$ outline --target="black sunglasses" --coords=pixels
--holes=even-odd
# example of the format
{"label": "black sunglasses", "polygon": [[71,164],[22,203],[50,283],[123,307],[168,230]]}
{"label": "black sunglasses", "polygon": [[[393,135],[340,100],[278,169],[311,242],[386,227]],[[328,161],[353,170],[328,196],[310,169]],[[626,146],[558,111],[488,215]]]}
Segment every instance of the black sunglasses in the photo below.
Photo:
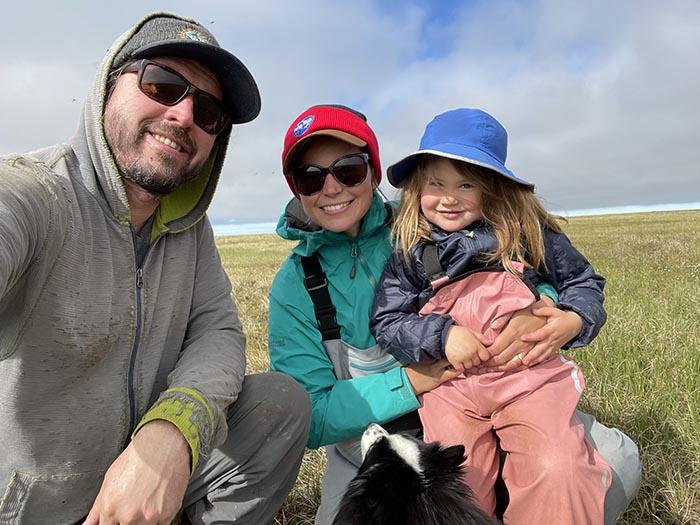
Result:
{"label": "black sunglasses", "polygon": [[360,185],[366,178],[368,173],[369,157],[368,153],[353,153],[337,159],[326,168],[311,164],[293,168],[291,174],[292,179],[297,190],[301,195],[308,196],[312,195],[321,191],[325,183],[326,176],[330,173],[340,184],[350,187]]}
{"label": "black sunglasses", "polygon": [[224,109],[221,101],[214,96],[194,86],[177,72],[166,66],[145,59],[141,59],[125,67],[122,72],[138,72],[138,85],[141,92],[153,100],[167,106],[173,106],[177,104],[190,94],[193,96],[193,121],[202,129],[209,134],[216,135],[228,124],[229,118]]}

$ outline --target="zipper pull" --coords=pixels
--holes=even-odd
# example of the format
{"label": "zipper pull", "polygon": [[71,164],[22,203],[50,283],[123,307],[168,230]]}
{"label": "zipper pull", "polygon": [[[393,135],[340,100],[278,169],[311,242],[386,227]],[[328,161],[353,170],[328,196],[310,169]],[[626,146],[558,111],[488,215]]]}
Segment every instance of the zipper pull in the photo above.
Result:
{"label": "zipper pull", "polygon": [[353,244],[352,247],[351,251],[352,263],[352,267],[350,273],[350,279],[354,279],[356,275],[356,268],[357,252],[357,248],[356,244]]}
{"label": "zipper pull", "polygon": [[142,268],[138,268],[136,272],[136,287],[140,289],[143,285],[143,272]]}

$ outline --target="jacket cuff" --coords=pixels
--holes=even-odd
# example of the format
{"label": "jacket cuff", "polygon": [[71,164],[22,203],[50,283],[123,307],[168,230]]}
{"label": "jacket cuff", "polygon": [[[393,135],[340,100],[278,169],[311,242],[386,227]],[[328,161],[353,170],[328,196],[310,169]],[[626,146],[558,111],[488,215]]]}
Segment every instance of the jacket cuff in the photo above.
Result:
{"label": "jacket cuff", "polygon": [[202,395],[196,390],[178,387],[165,390],[154,405],[143,417],[132,434],[132,438],[146,424],[154,420],[165,420],[176,426],[187,442],[191,451],[191,473],[193,473],[199,464],[200,460],[205,458],[208,454],[215,427],[215,418],[213,412]]}
{"label": "jacket cuff", "polygon": [[580,316],[582,321],[582,327],[579,333],[572,339],[562,346],[562,349],[567,350],[582,347],[588,345],[594,338],[597,334],[596,325],[593,319],[588,316],[586,312],[572,304],[568,303],[560,303],[558,306],[561,310],[574,312]]}
{"label": "jacket cuff", "polygon": [[548,283],[544,282],[540,282],[536,288],[540,295],[540,296],[544,295],[548,297],[553,301],[554,305],[557,305],[558,299],[559,301],[559,296],[556,290],[553,286]]}
{"label": "jacket cuff", "polygon": [[404,366],[397,367],[387,372],[385,378],[386,376],[387,383],[392,391],[396,391],[403,401],[407,402],[411,406],[419,407],[420,405],[409,379]]}
{"label": "jacket cuff", "polygon": [[435,356],[436,360],[437,359],[445,357],[445,352],[448,334],[451,327],[455,322],[453,318],[449,318],[443,326],[440,337],[441,339],[441,346],[440,350],[441,354],[440,356]]}

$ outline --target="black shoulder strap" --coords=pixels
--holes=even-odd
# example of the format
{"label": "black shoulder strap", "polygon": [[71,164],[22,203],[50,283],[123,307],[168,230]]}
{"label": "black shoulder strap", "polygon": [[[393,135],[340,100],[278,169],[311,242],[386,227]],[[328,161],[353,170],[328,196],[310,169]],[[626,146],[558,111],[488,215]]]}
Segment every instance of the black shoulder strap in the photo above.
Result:
{"label": "black shoulder strap", "polygon": [[437,253],[437,245],[433,243],[426,243],[424,246],[424,250],[421,257],[421,261],[426,271],[426,276],[431,283],[436,280],[445,276],[446,274],[441,265]]}
{"label": "black shoulder strap", "polygon": [[325,272],[323,270],[318,259],[317,253],[314,253],[309,257],[301,256],[302,265],[305,277],[304,284],[314,305],[314,310],[318,325],[323,341],[340,338],[340,328],[337,323],[336,314],[336,310],[332,302],[328,289],[328,284]]}
{"label": "black shoulder strap", "polygon": [[[441,265],[438,257],[436,244],[431,242],[426,242],[424,245],[424,249],[421,255],[421,261],[426,272],[426,276],[432,287],[434,282],[446,276],[447,275]],[[419,307],[422,309],[432,295],[430,296],[424,296],[419,302]],[[435,292],[435,288],[433,288],[433,293]]]}

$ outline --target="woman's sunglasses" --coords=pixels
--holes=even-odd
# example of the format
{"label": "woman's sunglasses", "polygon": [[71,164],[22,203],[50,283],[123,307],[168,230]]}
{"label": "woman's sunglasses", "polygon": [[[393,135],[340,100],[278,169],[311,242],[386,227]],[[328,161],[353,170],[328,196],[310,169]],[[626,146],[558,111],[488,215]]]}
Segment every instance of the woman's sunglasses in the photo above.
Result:
{"label": "woman's sunglasses", "polygon": [[295,186],[300,195],[309,196],[321,191],[324,186],[326,177],[329,173],[342,185],[350,187],[359,185],[366,179],[368,172],[369,155],[366,153],[354,153],[337,159],[326,168],[311,164],[293,168],[291,175]]}
{"label": "woman's sunglasses", "polygon": [[193,121],[202,129],[209,134],[216,135],[225,127],[229,120],[221,101],[214,96],[194,86],[177,72],[165,66],[146,59],[142,59],[126,66],[122,72],[138,72],[138,85],[141,92],[153,100],[167,106],[173,106],[177,104],[190,94],[193,96]]}

